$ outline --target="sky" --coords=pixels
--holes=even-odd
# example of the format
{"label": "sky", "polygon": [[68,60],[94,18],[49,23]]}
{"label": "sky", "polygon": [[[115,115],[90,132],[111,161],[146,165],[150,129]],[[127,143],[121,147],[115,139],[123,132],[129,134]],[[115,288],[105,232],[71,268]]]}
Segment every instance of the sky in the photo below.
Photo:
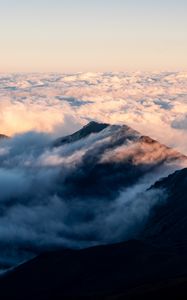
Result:
{"label": "sky", "polygon": [[0,36],[1,40],[0,59],[0,72],[70,72],[101,71],[160,70],[187,70],[187,61],[186,57],[187,49],[187,0],[181,0],[93,0],[12,0],[0,0]]}

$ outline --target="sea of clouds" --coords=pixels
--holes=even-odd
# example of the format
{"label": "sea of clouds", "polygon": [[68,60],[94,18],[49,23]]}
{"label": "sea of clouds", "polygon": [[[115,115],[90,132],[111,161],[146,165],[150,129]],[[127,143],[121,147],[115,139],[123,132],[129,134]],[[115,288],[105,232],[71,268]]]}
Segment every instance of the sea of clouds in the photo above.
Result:
{"label": "sea of clouds", "polygon": [[53,132],[56,136],[66,134],[76,130],[89,121],[93,120],[115,124],[126,124],[141,132],[158,140],[187,154],[187,72],[161,72],[147,73],[143,72],[127,73],[123,72],[119,73],[111,73],[106,73],[45,74],[0,74],[0,132],[11,136],[16,133],[31,130],[35,130],[45,132]]}
{"label": "sea of clouds", "polygon": [[[27,259],[40,252],[57,247],[85,247],[132,238],[137,230],[145,221],[154,205],[165,198],[164,193],[146,190],[159,178],[165,176],[176,169],[182,167],[180,164],[160,169],[152,169],[129,187],[119,191],[113,191],[113,184],[105,184],[106,191],[112,192],[112,202],[106,202],[109,194],[104,198],[99,198],[99,191],[95,198],[87,195],[83,198],[80,192],[65,179],[79,177],[93,164],[98,150],[100,163],[112,162],[117,163],[125,157],[134,156],[133,166],[145,164],[152,166],[154,162],[163,158],[163,148],[156,144],[153,149],[143,144],[139,155],[139,145],[134,144],[122,145],[108,150],[104,153],[100,152],[111,142],[111,132],[107,129],[102,132],[72,144],[68,144],[57,148],[51,146],[56,138],[76,131],[91,120],[116,124],[127,124],[143,134],[148,135],[187,154],[187,72],[167,73],[117,73],[35,74],[0,74],[0,133],[11,136],[11,139],[0,141],[0,245],[1,249],[0,262],[0,268],[6,268]],[[106,182],[115,182],[115,171]]]}

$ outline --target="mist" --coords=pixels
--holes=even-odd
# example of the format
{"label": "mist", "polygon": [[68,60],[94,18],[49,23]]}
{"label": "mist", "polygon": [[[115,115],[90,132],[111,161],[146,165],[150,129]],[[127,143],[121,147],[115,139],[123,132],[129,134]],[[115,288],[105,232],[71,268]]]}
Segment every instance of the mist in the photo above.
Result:
{"label": "mist", "polygon": [[0,139],[0,243],[1,249],[0,264],[2,269],[15,265],[38,254],[47,250],[67,248],[82,248],[96,245],[116,242],[136,237],[145,224],[148,217],[155,204],[164,201],[166,192],[147,189],[158,179],[169,174],[181,166],[184,161],[183,157],[174,151],[157,144],[152,148],[141,140],[139,134],[128,127],[110,126],[96,134],[92,134],[85,138],[72,143],[54,147],[55,136],[50,133],[42,133],[34,131],[16,135],[9,139]]}

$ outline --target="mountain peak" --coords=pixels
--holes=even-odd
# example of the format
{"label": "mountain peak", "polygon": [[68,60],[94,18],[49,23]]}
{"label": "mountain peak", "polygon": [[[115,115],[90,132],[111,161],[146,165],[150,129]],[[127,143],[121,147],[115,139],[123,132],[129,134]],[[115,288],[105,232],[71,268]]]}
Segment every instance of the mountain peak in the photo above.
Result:
{"label": "mountain peak", "polygon": [[91,121],[88,123],[84,126],[83,126],[82,130],[84,128],[88,128],[92,130],[97,130],[98,133],[98,129],[100,132],[100,129],[103,129],[111,125],[107,123],[102,123],[94,121]]}
{"label": "mountain peak", "polygon": [[92,121],[87,124],[88,125],[83,126],[80,130],[76,132],[71,135],[60,138],[55,141],[54,146],[57,147],[62,145],[66,143],[69,143],[74,142],[86,137],[91,134],[94,133],[98,133],[103,130],[109,126],[110,126],[110,124],[104,123],[100,123],[93,121]]}

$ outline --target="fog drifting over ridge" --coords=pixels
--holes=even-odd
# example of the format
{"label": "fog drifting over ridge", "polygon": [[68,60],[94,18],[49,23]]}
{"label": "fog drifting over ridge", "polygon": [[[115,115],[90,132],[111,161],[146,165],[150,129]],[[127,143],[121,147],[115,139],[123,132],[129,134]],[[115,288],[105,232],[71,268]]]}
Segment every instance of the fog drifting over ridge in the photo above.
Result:
{"label": "fog drifting over ridge", "polygon": [[146,191],[155,181],[186,165],[186,158],[179,153],[152,140],[125,126],[109,126],[97,133],[91,134],[82,139],[55,147],[51,134],[34,132],[29,132],[17,135],[9,139],[0,139],[0,245],[1,249],[0,262],[0,268],[7,268],[44,251],[61,247],[82,248],[105,243],[110,243],[133,238],[144,225],[154,205],[165,201],[165,193],[161,191]]}
{"label": "fog drifting over ridge", "polygon": [[[0,76],[0,133],[10,135],[11,139],[0,139],[0,245],[1,249],[0,264],[1,268],[13,265],[38,253],[56,247],[86,247],[102,243],[114,242],[131,238],[144,223],[155,204],[164,201],[166,195],[161,191],[146,191],[156,180],[186,165],[179,159],[178,154],[162,145],[141,137],[142,134],[152,137],[165,144],[176,147],[185,154],[187,150],[186,138],[187,134],[186,124],[187,100],[187,73],[171,73],[113,73],[41,74],[5,74]],[[76,131],[92,119],[113,124],[126,124],[137,130],[129,129],[125,126],[121,133],[120,126],[110,126],[96,134],[92,134],[85,139],[57,147],[51,147],[56,138]]]}
{"label": "fog drifting over ridge", "polygon": [[0,121],[1,127],[0,132],[9,135],[32,130],[46,132],[55,132],[56,136],[66,135],[78,129],[90,120],[96,120],[102,122],[107,122],[113,124],[126,124],[141,132],[152,137],[169,146],[175,147],[183,153],[187,153],[187,72],[161,72],[147,73],[143,72],[129,73],[111,73],[106,73],[41,74],[0,74]]}

